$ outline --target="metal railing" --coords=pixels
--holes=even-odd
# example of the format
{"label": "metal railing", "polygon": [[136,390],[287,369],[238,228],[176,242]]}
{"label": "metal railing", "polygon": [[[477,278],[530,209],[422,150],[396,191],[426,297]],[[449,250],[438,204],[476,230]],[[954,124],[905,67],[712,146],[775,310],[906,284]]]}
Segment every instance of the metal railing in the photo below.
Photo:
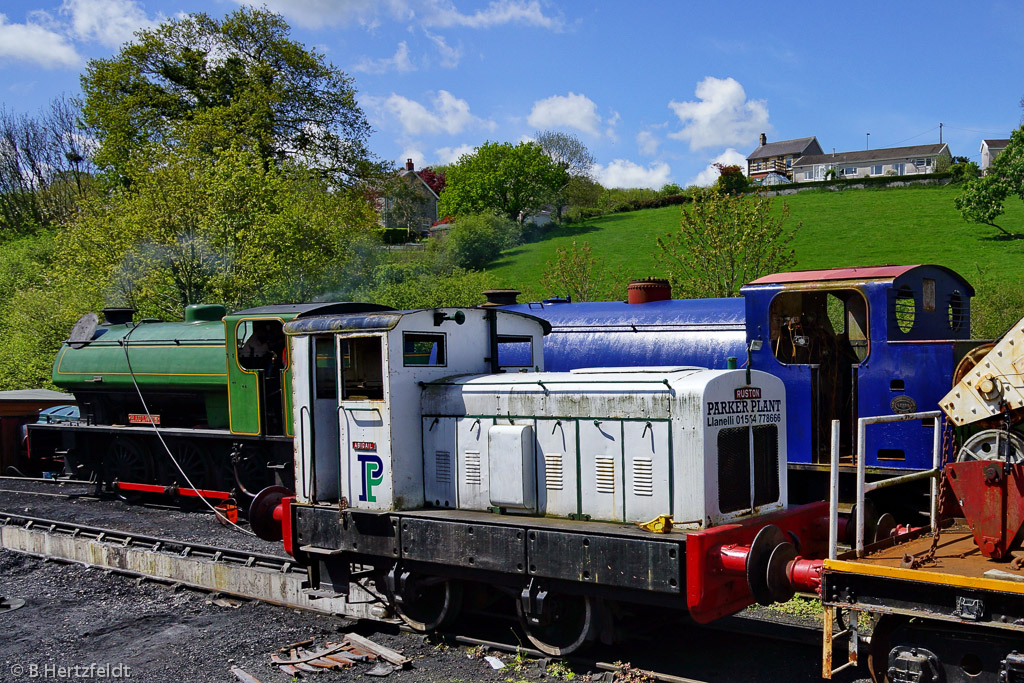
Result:
{"label": "metal railing", "polygon": [[[931,479],[930,520],[932,532],[936,531],[938,523],[938,491],[941,469],[942,413],[937,411],[858,418],[858,429],[856,467],[856,542],[855,549],[858,558],[864,556],[864,514],[866,494],[871,491],[929,478]],[[927,419],[934,419],[933,442],[933,465],[931,469],[872,482],[866,482],[866,425]],[[836,559],[838,540],[839,462],[840,421],[832,420],[832,429],[830,488],[830,513],[829,559]]]}

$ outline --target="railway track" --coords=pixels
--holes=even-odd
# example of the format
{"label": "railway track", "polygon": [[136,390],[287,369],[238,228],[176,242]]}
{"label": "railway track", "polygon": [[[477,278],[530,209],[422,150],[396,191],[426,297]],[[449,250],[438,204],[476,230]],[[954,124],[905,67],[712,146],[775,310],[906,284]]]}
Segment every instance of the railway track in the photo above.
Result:
{"label": "railway track", "polygon": [[[388,614],[382,598],[370,588],[355,586],[350,596],[314,599],[304,592],[305,570],[290,559],[243,550],[195,543],[8,512],[0,512],[0,547],[50,560],[80,564],[144,580],[294,608],[358,619],[380,619]],[[816,630],[762,623],[752,619],[734,618],[718,627],[740,636],[808,645],[818,642],[820,635]],[[479,647],[543,658],[544,654],[524,647],[512,637],[499,639],[481,639],[458,633],[443,633],[440,637],[454,644]],[[617,671],[624,667],[620,663],[577,657],[568,662],[578,670]],[[701,683],[698,679],[647,669],[632,669],[651,679],[668,683]]]}

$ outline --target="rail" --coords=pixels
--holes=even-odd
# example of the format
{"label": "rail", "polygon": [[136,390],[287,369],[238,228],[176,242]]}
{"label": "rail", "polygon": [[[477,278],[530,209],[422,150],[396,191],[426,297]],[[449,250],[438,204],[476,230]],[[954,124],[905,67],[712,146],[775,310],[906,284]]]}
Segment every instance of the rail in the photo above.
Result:
{"label": "rail", "polygon": [[[856,474],[856,543],[855,548],[857,557],[864,557],[864,513],[866,492],[931,478],[930,521],[932,532],[936,531],[938,523],[938,511],[937,506],[939,479],[941,472],[942,413],[937,411],[858,418],[858,427]],[[868,425],[927,419],[934,419],[933,440],[933,465],[932,469],[873,482],[866,482],[866,429]],[[830,491],[830,513],[829,559],[836,559],[838,542],[839,462],[840,421],[832,420]]]}

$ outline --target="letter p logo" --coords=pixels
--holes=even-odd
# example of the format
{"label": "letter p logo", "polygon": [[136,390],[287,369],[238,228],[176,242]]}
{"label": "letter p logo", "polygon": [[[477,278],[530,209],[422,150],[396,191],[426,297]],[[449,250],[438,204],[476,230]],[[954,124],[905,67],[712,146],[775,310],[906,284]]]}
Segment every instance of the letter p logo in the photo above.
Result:
{"label": "letter p logo", "polygon": [[373,489],[382,483],[384,478],[384,468],[382,459],[376,454],[359,453],[357,457],[361,465],[362,487],[362,492],[359,496],[359,500],[363,502],[376,502],[376,498],[373,494]]}

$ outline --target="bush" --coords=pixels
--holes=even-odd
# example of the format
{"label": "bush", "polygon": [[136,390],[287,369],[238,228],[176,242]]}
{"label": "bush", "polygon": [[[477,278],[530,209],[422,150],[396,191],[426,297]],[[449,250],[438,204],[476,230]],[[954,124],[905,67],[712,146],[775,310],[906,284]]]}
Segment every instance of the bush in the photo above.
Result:
{"label": "bush", "polygon": [[481,269],[498,257],[502,250],[518,245],[521,241],[521,227],[515,222],[507,218],[488,214],[477,214],[458,218],[447,235],[441,238],[440,248],[450,260],[451,266],[472,270]]}
{"label": "bush", "polygon": [[949,173],[951,178],[951,182],[955,183],[959,183],[980,177],[981,173],[980,168],[976,162],[968,161],[952,164],[949,168]]}
{"label": "bush", "polygon": [[406,278],[398,277],[399,272],[392,271],[382,278],[381,282],[367,291],[362,298],[380,304],[403,310],[449,306],[474,306],[485,302],[482,292],[495,286],[494,278],[488,273],[476,271],[468,271],[457,268],[449,273],[439,273],[405,271]]}

